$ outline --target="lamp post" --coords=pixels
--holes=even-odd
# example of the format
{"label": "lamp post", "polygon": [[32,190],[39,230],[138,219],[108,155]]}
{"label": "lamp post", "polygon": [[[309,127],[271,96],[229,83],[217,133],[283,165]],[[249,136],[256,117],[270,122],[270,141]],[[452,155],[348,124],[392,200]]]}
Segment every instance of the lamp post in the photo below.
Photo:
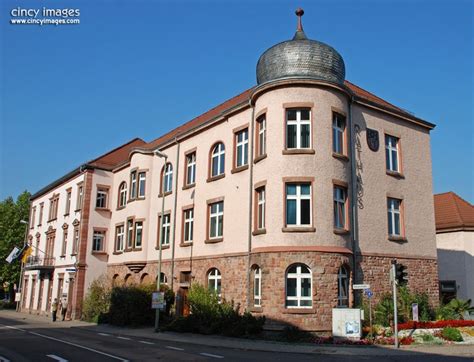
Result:
{"label": "lamp post", "polygon": [[[164,158],[164,170],[161,182],[162,191],[162,204],[160,228],[159,254],[158,263],[157,286],[157,291],[160,292],[161,280],[161,275],[162,253],[163,234],[162,228],[164,217],[165,195],[164,189],[167,160],[168,156],[157,149],[153,152],[157,157]],[[155,314],[155,332],[159,332],[159,327],[160,311],[157,307]]]}
{"label": "lamp post", "polygon": [[[17,290],[19,290],[23,298],[23,290],[22,292],[23,285],[22,285],[24,270],[24,265],[23,261],[21,261],[21,265],[20,278]],[[19,223],[27,225],[25,227],[25,231],[23,248],[25,247],[27,238],[28,229],[28,225],[29,225],[28,221],[22,220],[19,221],[21,222]],[[19,301],[17,301],[16,311],[18,312],[20,308],[22,298],[21,297]]]}

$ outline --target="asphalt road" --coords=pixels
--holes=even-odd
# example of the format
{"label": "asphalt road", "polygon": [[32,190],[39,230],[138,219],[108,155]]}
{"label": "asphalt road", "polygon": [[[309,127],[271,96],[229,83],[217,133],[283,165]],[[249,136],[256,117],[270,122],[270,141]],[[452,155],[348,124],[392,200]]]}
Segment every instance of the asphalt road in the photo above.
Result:
{"label": "asphalt road", "polygon": [[363,347],[357,355],[345,353],[342,347],[341,353],[323,354],[305,354],[264,352],[216,347],[203,346],[192,344],[179,343],[104,333],[78,328],[62,328],[31,321],[22,321],[0,317],[0,362],[17,361],[77,361],[84,362],[107,361],[199,361],[203,360],[210,361],[224,359],[230,361],[335,361],[375,361],[394,362],[431,361],[435,362],[456,361],[465,361],[474,362],[474,357],[445,356],[422,353],[402,354],[398,356],[376,356],[364,355]]}

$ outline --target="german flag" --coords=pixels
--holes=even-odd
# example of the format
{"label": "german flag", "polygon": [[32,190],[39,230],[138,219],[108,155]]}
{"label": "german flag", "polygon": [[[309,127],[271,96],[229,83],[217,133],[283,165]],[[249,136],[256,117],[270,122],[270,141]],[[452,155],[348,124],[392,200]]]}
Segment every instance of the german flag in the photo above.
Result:
{"label": "german flag", "polygon": [[33,248],[30,246],[26,246],[23,250],[23,251],[21,255],[21,261],[24,263],[26,263],[28,257],[32,254]]}

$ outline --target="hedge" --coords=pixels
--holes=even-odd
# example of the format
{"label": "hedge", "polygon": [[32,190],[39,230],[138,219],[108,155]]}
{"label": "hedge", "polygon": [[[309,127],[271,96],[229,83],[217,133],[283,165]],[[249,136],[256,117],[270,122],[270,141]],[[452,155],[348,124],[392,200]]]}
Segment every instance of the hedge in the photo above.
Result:
{"label": "hedge", "polygon": [[419,322],[411,321],[404,323],[398,324],[398,330],[417,329],[431,329],[435,328],[456,327],[467,327],[474,326],[474,320],[439,320],[441,321],[427,322]]}

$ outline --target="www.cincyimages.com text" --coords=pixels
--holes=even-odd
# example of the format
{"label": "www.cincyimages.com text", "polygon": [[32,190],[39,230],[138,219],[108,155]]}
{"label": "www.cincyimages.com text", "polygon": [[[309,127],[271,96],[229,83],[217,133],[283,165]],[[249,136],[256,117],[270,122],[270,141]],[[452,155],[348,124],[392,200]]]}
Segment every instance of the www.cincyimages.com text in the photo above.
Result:
{"label": "www.cincyimages.com text", "polygon": [[71,9],[67,8],[63,9],[52,9],[44,7],[41,9],[15,7],[10,12],[11,18],[9,23],[19,25],[55,25],[80,24],[80,9]]}

